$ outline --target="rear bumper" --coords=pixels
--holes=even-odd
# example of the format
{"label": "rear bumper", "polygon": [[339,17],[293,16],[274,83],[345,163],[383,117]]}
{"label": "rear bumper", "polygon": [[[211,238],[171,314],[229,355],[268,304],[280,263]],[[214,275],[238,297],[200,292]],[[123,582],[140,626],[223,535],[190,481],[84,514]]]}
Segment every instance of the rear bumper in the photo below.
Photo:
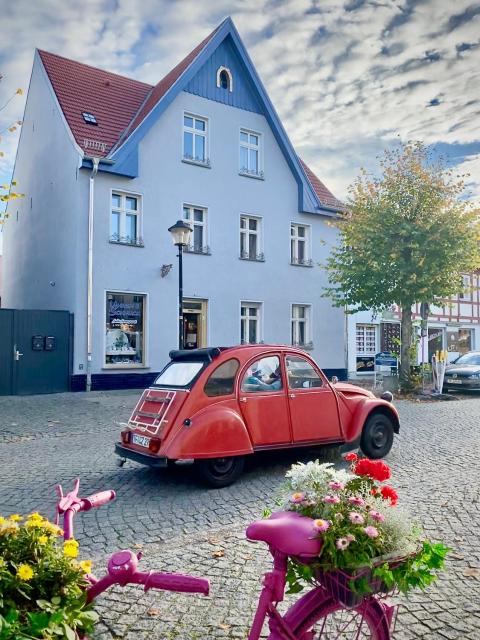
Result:
{"label": "rear bumper", "polygon": [[122,458],[132,460],[138,463],[148,466],[158,468],[166,468],[168,464],[167,458],[139,452],[128,448],[119,443],[115,443],[115,453]]}

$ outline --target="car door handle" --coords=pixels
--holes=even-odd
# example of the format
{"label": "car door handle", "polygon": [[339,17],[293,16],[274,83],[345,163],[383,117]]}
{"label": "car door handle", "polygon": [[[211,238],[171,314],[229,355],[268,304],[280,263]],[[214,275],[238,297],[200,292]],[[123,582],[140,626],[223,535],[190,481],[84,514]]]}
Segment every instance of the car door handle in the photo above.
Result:
{"label": "car door handle", "polygon": [[289,395],[290,398],[295,398],[296,396],[295,394],[291,393]]}
{"label": "car door handle", "polygon": [[14,359],[18,362],[23,355],[23,353],[19,352],[20,351],[16,348],[16,344],[14,347]]}
{"label": "car door handle", "polygon": [[247,398],[246,397],[242,397],[238,399],[240,400],[238,401],[245,403],[247,402]]}

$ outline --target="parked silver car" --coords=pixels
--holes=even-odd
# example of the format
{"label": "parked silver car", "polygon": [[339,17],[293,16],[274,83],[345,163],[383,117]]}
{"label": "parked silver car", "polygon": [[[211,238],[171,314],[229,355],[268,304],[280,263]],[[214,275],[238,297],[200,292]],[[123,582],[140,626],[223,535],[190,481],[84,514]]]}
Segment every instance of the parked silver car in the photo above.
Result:
{"label": "parked silver car", "polygon": [[466,353],[460,356],[446,367],[445,376],[443,386],[443,391],[446,392],[453,389],[462,390],[460,389],[471,390],[480,390],[480,351]]}

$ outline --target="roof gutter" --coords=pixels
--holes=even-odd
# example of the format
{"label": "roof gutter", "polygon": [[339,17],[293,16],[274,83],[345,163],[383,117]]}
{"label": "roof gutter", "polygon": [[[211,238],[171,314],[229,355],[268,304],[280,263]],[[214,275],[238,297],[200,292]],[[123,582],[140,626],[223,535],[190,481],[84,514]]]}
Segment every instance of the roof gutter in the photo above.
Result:
{"label": "roof gutter", "polygon": [[86,391],[91,392],[91,374],[92,352],[92,319],[93,297],[93,240],[94,206],[94,181],[98,171],[99,165],[101,159],[97,157],[87,158],[92,161],[92,170],[89,181],[89,198],[88,221],[88,257],[87,280],[87,352],[86,375]]}

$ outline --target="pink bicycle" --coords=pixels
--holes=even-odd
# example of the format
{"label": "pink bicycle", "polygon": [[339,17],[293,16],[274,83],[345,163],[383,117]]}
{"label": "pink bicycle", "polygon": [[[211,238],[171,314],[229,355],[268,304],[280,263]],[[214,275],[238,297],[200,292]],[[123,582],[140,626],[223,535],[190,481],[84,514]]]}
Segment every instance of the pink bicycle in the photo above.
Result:
{"label": "pink bicycle", "polygon": [[[247,640],[259,640],[266,618],[270,629],[269,640],[290,640],[351,639],[390,640],[395,606],[387,602],[384,596],[377,594],[366,597],[360,596],[349,588],[351,576],[340,572],[319,576],[319,584],[302,597],[283,615],[278,611],[278,604],[284,600],[287,571],[287,562],[289,557],[306,564],[311,563],[320,553],[322,542],[313,526],[313,520],[293,512],[274,513],[269,519],[252,523],[247,529],[247,538],[251,541],[262,541],[268,544],[273,560],[273,570],[265,574],[257,610]],[[140,572],[137,568],[141,555],[128,550],[123,550],[112,555],[108,563],[107,574],[99,579],[89,575],[88,599],[89,603],[112,585],[142,584],[146,590],[154,588],[177,592],[209,594],[209,583],[206,579],[183,575],[157,572]],[[73,538],[73,519],[76,514],[107,503],[115,498],[115,491],[104,491],[82,499],[78,497],[79,480],[77,479],[71,492],[65,496],[58,484],[57,525],[62,515],[65,541]]]}

